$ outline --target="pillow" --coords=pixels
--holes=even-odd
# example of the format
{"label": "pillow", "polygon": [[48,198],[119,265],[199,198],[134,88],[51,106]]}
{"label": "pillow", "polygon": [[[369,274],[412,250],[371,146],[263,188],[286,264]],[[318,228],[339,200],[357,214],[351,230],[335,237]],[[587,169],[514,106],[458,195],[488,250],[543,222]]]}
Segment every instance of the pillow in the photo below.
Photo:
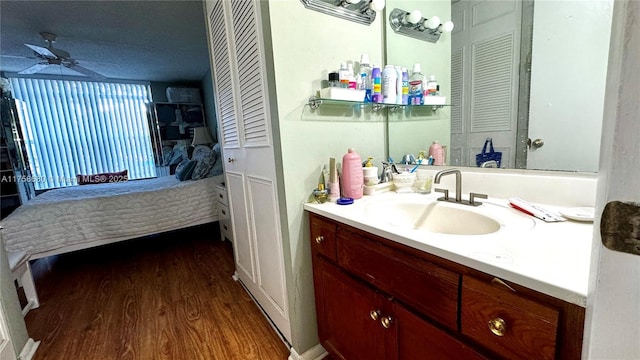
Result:
{"label": "pillow", "polygon": [[204,156],[203,156],[198,160],[193,172],[192,177],[193,180],[198,180],[207,177],[209,173],[216,163],[218,157],[215,151],[211,150]]}
{"label": "pillow", "polygon": [[188,158],[186,155],[186,145],[182,144],[176,144],[173,148],[172,152],[172,156],[168,164],[166,165],[174,165],[178,164],[183,160],[188,160]]}
{"label": "pillow", "polygon": [[185,159],[186,160],[181,161],[176,168],[175,173],[176,178],[181,181],[183,181],[191,179],[192,174],[197,162],[193,160],[189,160]]}
{"label": "pillow", "polygon": [[[221,161],[216,161],[214,165],[210,170],[206,177],[211,177],[223,174],[223,162]],[[221,159],[220,148],[219,143],[216,143],[213,147],[211,152],[216,154],[216,158],[219,160]]]}
{"label": "pillow", "polygon": [[103,173],[94,174],[88,175],[79,174],[76,176],[77,178],[78,185],[83,185],[105,183],[110,183],[123,182],[128,181],[128,170],[124,170],[119,172]]}

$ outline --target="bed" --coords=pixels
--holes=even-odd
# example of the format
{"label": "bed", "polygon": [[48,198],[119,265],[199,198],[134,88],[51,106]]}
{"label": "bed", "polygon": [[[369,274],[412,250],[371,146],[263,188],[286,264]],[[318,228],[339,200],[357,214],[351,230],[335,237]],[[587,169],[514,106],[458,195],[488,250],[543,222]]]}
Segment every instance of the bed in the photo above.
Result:
{"label": "bed", "polygon": [[[50,190],[28,201],[0,222],[5,247],[8,253],[24,253],[31,260],[111,243],[212,222],[219,220],[216,185],[224,182],[221,166],[212,165],[221,162],[212,149],[206,149],[198,159],[185,159],[178,166],[176,174],[149,179],[76,186]],[[207,171],[196,176],[200,164],[208,161],[211,166],[201,168]],[[188,176],[181,176],[185,171],[188,165],[192,166]]]}

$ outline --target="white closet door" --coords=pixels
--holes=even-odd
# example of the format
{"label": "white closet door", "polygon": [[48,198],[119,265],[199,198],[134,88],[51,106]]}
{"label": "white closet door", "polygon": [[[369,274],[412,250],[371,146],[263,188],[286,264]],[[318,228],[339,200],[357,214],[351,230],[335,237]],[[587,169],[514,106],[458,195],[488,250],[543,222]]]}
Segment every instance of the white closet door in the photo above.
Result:
{"label": "white closet door", "polygon": [[[214,2],[208,5],[214,68],[215,95],[218,108],[227,183],[234,239],[235,260],[239,278],[285,337],[290,340],[283,247],[277,195],[276,168],[270,122],[269,93],[266,81],[266,69],[259,1],[232,0]],[[218,64],[226,60],[230,64]]]}
{"label": "white closet door", "polygon": [[475,154],[480,152],[486,138],[492,137],[496,151],[502,151],[502,166],[515,167],[515,152],[517,125],[517,109],[519,77],[520,21],[522,14],[522,5],[519,0],[491,1],[469,0],[452,3],[452,19],[456,25],[452,38],[452,103],[457,104],[460,109],[453,109],[452,116],[451,158],[454,165],[475,166]]}

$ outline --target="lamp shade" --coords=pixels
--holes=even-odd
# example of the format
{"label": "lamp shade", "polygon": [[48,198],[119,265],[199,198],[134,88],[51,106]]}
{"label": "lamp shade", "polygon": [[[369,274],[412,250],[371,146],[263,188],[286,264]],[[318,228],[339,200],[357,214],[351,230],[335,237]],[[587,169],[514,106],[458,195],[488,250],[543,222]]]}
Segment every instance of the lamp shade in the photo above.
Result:
{"label": "lamp shade", "polygon": [[194,128],[192,145],[194,146],[199,145],[205,145],[213,143],[213,139],[208,130],[207,127],[198,127]]}

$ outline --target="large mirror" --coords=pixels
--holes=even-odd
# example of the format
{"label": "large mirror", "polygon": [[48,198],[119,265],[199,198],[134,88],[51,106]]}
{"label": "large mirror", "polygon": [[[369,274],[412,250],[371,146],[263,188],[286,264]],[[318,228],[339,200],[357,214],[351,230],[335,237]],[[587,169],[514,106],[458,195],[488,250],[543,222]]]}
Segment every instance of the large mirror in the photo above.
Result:
{"label": "large mirror", "polygon": [[[435,140],[447,147],[447,165],[476,166],[476,154],[480,153],[487,138],[492,138],[495,150],[502,153],[501,167],[510,168],[595,172],[598,166],[611,21],[613,4],[611,0],[576,1],[524,0],[464,0],[442,1],[388,0],[386,10],[386,63],[412,68],[415,63],[420,63],[424,76],[434,75],[440,87],[440,95],[447,97],[447,106],[437,109],[411,109],[389,113],[389,155],[395,159],[424,150]],[[441,21],[452,20],[455,25],[453,32],[444,34],[434,43],[419,40],[394,32],[389,25],[388,15],[396,8],[407,11],[420,10],[424,18],[440,17]]]}

